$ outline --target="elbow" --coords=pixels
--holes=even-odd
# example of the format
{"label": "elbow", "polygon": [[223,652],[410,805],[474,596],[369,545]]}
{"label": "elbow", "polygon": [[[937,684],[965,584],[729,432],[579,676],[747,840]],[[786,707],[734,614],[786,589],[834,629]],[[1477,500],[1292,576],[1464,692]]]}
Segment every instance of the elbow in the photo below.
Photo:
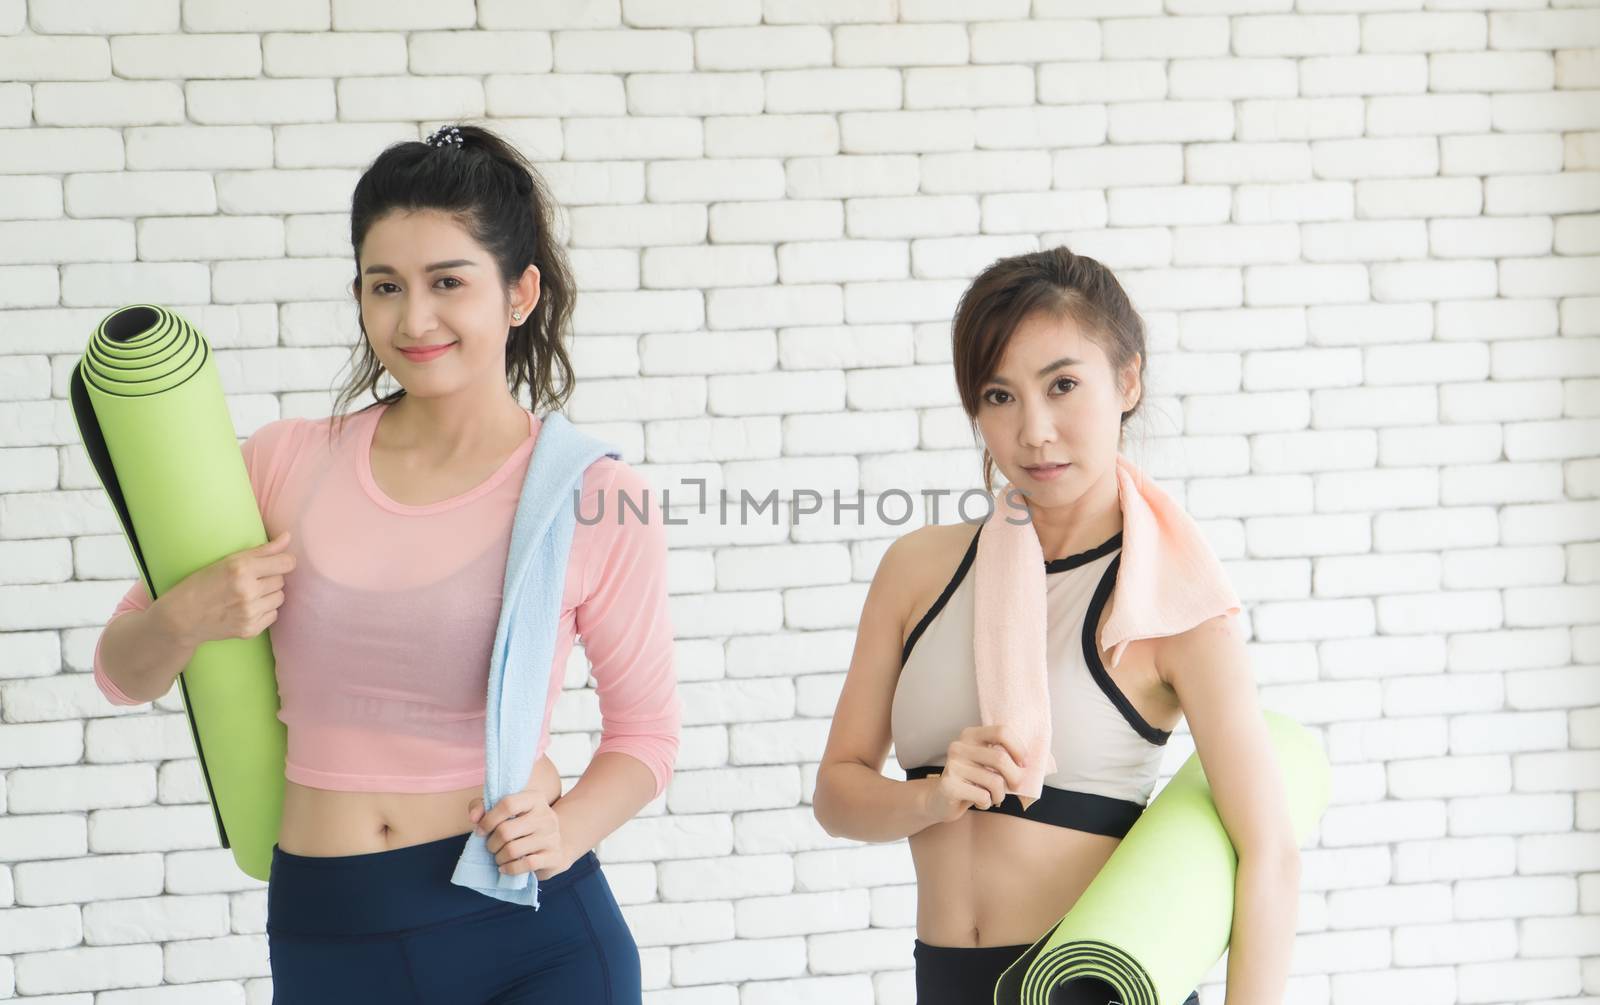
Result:
{"label": "elbow", "polygon": [[840,836],[834,828],[820,781],[813,795],[812,806],[813,817],[821,828],[828,836],[836,838]]}
{"label": "elbow", "polygon": [[666,790],[674,774],[679,746],[678,734],[674,733],[669,736],[660,737],[657,752],[658,760],[651,766],[656,780],[655,790],[652,796],[652,800],[660,797]]}
{"label": "elbow", "polygon": [[607,753],[620,753],[640,762],[650,773],[652,780],[652,790],[646,802],[652,801],[660,797],[667,787],[672,777],[675,757],[675,743],[671,751],[658,744],[634,742],[630,740],[617,740],[603,741],[595,750],[594,757]]}
{"label": "elbow", "polygon": [[842,838],[850,836],[842,832],[840,819],[835,811],[832,786],[830,780],[829,764],[823,763],[819,767],[812,799],[813,816],[825,833],[834,838]]}
{"label": "elbow", "polygon": [[654,789],[649,799],[658,799],[666,789],[673,775],[679,750],[679,729],[676,717],[650,724],[630,724],[622,729],[612,723],[603,728],[601,741],[595,751],[595,755],[612,751],[627,754],[640,761],[649,769],[654,781]]}
{"label": "elbow", "polygon": [[111,678],[105,668],[97,645],[93,660],[93,680],[105,698],[113,705],[129,707],[146,703],[146,701],[126,694]]}
{"label": "elbow", "polygon": [[143,700],[135,698],[124,693],[103,672],[96,672],[94,676],[95,682],[103,695],[112,705],[129,707],[148,703]]}

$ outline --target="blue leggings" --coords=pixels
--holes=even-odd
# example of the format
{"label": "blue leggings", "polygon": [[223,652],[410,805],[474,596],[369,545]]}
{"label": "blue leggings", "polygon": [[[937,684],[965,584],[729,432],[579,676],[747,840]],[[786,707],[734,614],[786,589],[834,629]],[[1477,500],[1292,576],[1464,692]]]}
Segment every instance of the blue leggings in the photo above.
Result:
{"label": "blue leggings", "polygon": [[469,1005],[513,1005],[517,1003],[583,1002],[598,1005],[639,1005],[642,996],[638,948],[592,850],[563,872],[540,882],[540,908],[506,903],[449,882],[467,833],[432,842],[361,855],[308,858],[273,848],[266,925],[275,1005],[317,1005],[378,1000],[393,1005],[447,1002]]}

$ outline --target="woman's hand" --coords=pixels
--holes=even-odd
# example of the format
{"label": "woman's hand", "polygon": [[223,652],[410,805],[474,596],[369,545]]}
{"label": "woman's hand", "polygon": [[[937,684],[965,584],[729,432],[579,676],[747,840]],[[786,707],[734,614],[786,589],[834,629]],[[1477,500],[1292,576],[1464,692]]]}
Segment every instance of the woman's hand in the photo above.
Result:
{"label": "woman's hand", "polygon": [[987,810],[1003,801],[1008,788],[1016,788],[1021,782],[1021,747],[1012,730],[1001,724],[966,727],[948,747],[944,766],[927,790],[925,809],[929,817],[940,824],[960,817],[970,807]]}
{"label": "woman's hand", "polygon": [[296,557],[286,548],[292,532],[285,531],[262,545],[232,553],[188,575],[166,591],[159,600],[173,613],[171,623],[181,631],[184,643],[197,646],[205,642],[233,638],[252,639],[275,623],[285,598],[285,578],[297,565]]}
{"label": "woman's hand", "polygon": [[575,859],[564,847],[561,838],[559,817],[545,795],[535,785],[500,800],[486,815],[481,798],[475,798],[469,806],[469,819],[477,832],[486,836],[486,846],[495,856],[501,872],[508,875],[532,871],[538,879],[545,880],[568,869]]}

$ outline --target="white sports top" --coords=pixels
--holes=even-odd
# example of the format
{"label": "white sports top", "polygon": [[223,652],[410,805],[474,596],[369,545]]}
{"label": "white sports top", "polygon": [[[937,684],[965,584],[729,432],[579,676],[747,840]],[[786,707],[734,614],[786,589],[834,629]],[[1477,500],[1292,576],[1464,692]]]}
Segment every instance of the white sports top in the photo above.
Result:
{"label": "white sports top", "polygon": [[[1122,540],[1120,532],[1093,549],[1046,562],[1048,683],[1052,721],[1051,743],[1057,770],[1044,778],[1044,795],[1024,812],[1015,794],[992,810],[1091,832],[1121,837],[1142,812],[1155,785],[1169,732],[1152,727],[1126,698],[1103,667],[1094,633],[1115,584]],[[907,638],[891,710],[891,727],[897,760],[910,779],[936,773],[944,761],[948,745],[964,727],[981,723],[973,654],[974,578],[967,575],[976,554],[976,532],[946,588]]]}

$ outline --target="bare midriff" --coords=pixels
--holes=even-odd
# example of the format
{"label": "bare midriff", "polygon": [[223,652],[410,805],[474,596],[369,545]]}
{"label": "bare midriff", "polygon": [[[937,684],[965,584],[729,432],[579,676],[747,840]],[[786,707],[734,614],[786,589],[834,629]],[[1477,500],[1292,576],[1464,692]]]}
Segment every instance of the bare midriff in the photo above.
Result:
{"label": "bare midriff", "polygon": [[908,838],[918,883],[916,928],[918,938],[929,945],[947,947],[1009,946],[1033,943],[1073,906],[1119,843],[1120,839],[1001,814],[970,810],[955,820],[930,827]]}
{"label": "bare midriff", "polygon": [[[930,945],[945,947],[982,947],[1032,944],[1071,909],[1120,843],[1119,838],[993,812],[970,809],[955,820],[925,828],[908,838],[917,879],[917,938]],[[1136,641],[1128,645],[1115,668],[1104,650],[1101,659],[1113,681],[1144,718],[1156,728],[1171,731],[1182,717],[1175,693],[1159,678],[1150,642]],[[1111,603],[1104,606],[1095,636],[1112,613]],[[935,586],[917,610],[927,611],[938,591]]]}
{"label": "bare midriff", "polygon": [[[422,844],[468,833],[474,827],[468,813],[473,800],[483,797],[481,785],[454,790],[418,793],[341,791],[311,787],[288,781],[286,787],[278,846],[285,852],[303,856],[322,857],[366,854]],[[561,777],[548,757],[541,757],[533,769],[530,787],[553,803],[561,796]]]}

